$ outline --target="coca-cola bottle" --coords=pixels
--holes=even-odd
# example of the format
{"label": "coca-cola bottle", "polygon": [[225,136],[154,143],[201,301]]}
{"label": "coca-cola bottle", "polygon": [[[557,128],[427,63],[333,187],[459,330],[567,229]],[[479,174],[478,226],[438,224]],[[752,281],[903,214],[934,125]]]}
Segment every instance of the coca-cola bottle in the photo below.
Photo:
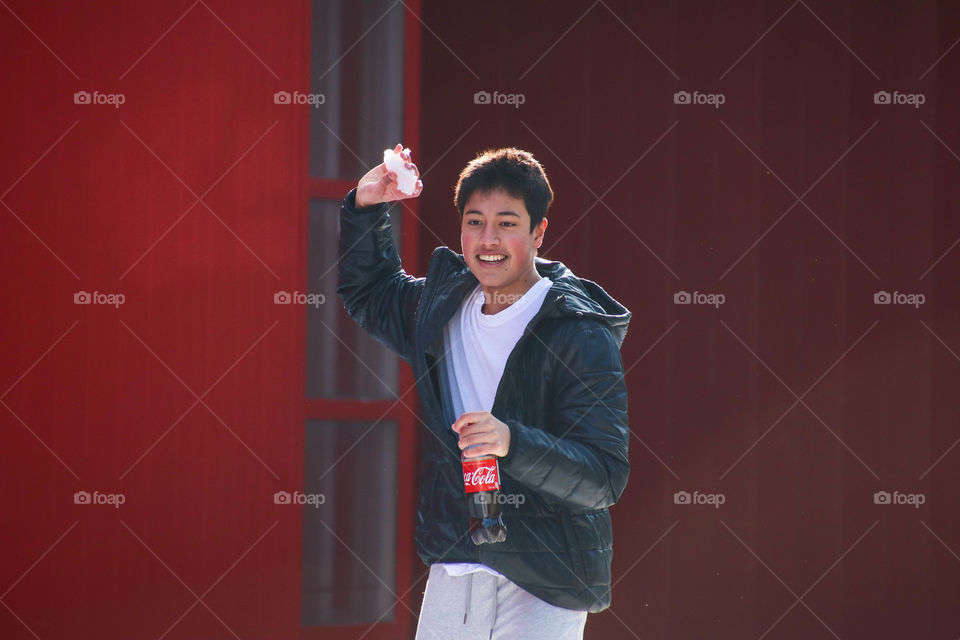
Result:
{"label": "coca-cola bottle", "polygon": [[468,508],[470,518],[469,531],[474,545],[504,542],[506,538],[506,529],[501,516],[500,485],[498,459],[495,455],[469,457],[462,453],[461,457]]}

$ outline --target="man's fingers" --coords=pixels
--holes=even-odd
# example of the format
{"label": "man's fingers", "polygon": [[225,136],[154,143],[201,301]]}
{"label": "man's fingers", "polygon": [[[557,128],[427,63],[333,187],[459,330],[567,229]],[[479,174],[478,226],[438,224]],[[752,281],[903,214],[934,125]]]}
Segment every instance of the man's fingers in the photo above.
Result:
{"label": "man's fingers", "polygon": [[460,448],[463,449],[477,445],[496,444],[496,438],[487,433],[480,433],[478,434],[473,434],[460,438],[458,443]]}
{"label": "man's fingers", "polygon": [[485,435],[486,434],[492,434],[496,432],[490,425],[481,423],[475,423],[464,427],[463,427],[458,431],[461,441],[466,438]]}
{"label": "man's fingers", "polygon": [[468,412],[463,414],[456,420],[452,426],[453,430],[459,433],[462,428],[466,426],[477,422],[490,414],[486,412]]}

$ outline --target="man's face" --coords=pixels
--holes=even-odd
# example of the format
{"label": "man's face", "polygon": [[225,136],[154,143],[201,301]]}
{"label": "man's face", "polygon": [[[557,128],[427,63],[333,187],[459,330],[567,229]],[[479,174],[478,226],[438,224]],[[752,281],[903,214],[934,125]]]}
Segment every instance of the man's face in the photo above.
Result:
{"label": "man's face", "polygon": [[[500,189],[484,193],[474,192],[465,206],[461,226],[461,246],[467,265],[480,282],[486,294],[521,295],[539,278],[534,266],[535,251],[542,243],[547,222],[544,218],[531,233],[530,228],[530,217],[523,200],[513,197]],[[511,299],[504,306],[508,306],[515,300]]]}

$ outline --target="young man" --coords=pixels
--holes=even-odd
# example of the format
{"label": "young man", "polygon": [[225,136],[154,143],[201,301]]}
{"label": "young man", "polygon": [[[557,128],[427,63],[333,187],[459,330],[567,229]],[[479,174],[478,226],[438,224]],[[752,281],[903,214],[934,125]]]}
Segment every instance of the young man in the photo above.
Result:
{"label": "young man", "polygon": [[[340,215],[339,293],[351,318],[413,366],[425,424],[415,540],[419,556],[431,566],[416,638],[448,640],[581,639],[587,614],[610,606],[612,531],[608,509],[619,497],[629,476],[627,398],[620,351],[631,313],[593,282],[577,277],[562,264],[536,257],[547,227],[546,213],[554,195],[541,165],[527,152],[511,148],[482,153],[462,170],[454,197],[461,219],[461,255],[444,246],[434,250],[425,279],[405,273],[392,240],[387,203],[420,195],[422,182],[410,197],[397,190],[397,176],[382,164],[367,173],[346,197]],[[509,497],[502,517],[508,531],[505,542],[475,545],[470,538],[460,450],[469,447],[469,456],[498,455],[502,495]],[[405,167],[417,171],[405,153]]]}

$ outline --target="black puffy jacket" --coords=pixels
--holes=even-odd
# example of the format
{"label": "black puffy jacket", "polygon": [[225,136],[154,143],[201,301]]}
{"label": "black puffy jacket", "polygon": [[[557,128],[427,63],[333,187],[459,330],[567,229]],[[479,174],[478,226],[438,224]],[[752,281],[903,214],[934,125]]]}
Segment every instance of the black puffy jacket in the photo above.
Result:
{"label": "black puffy jacket", "polygon": [[578,278],[561,263],[536,258],[537,272],[554,282],[542,305],[508,357],[491,413],[510,427],[510,452],[500,459],[501,493],[515,498],[503,510],[508,533],[504,543],[475,546],[468,535],[468,518],[457,436],[450,427],[456,417],[451,415],[443,346],[443,328],[478,282],[460,255],[443,246],[434,250],[425,279],[406,275],[394,245],[386,205],[357,210],[354,205],[355,190],[349,193],[341,210],[338,292],[351,318],[412,366],[427,428],[423,436],[415,543],[423,562],[478,562],[493,568],[530,593],[555,606],[597,612],[609,607],[611,596],[612,527],[608,509],[622,493],[629,475],[627,394],[620,351],[631,313],[592,281]]}

